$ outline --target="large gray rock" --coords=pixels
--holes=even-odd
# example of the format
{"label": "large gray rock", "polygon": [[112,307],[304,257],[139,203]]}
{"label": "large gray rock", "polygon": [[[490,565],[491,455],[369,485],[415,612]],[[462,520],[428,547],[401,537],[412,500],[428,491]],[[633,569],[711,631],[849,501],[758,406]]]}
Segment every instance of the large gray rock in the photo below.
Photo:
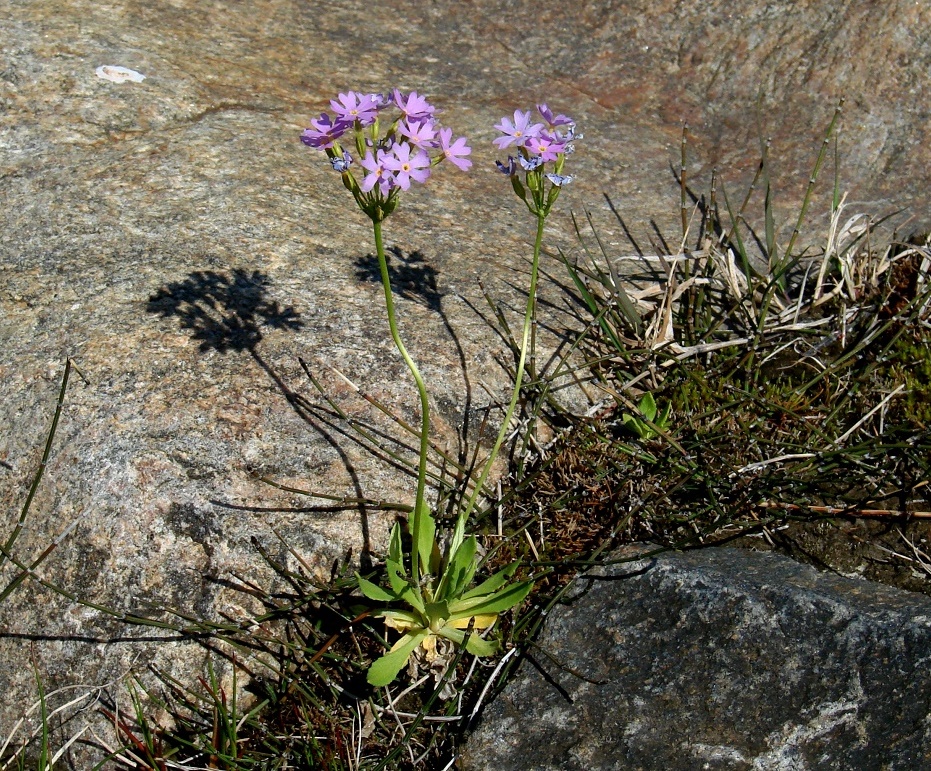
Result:
{"label": "large gray rock", "polygon": [[577,580],[574,602],[553,611],[542,635],[513,680],[486,711],[465,749],[462,769],[469,771],[677,770],[712,769],[775,771],[914,769],[931,768],[931,598],[870,583],[826,575],[780,556],[732,549],[711,549],[669,554],[599,569]]}
{"label": "large gray rock", "polygon": [[[346,412],[368,418],[372,410],[320,362],[327,362],[409,417],[417,402],[384,328],[379,287],[368,279],[369,231],[323,159],[298,143],[299,133],[339,89],[415,88],[443,107],[446,122],[472,139],[477,166],[469,176],[446,172],[407,197],[385,232],[409,264],[399,313],[409,348],[424,366],[437,406],[436,439],[451,444],[466,411],[507,386],[494,357],[501,345],[469,305],[482,306],[476,274],[499,296],[514,301],[523,282],[530,222],[493,168],[492,125],[502,115],[540,100],[577,117],[586,137],[570,169],[576,176],[547,232],[548,243],[573,244],[566,209],[592,208],[611,249],[630,251],[601,196],[610,193],[641,244],[650,242],[652,217],[672,243],[677,239],[678,191],[669,167],[678,164],[679,121],[689,119],[695,139],[690,174],[723,161],[734,180],[746,179],[758,151],[753,126],[757,89],[764,86],[764,132],[775,134],[776,181],[787,193],[780,212],[793,211],[837,94],[848,94],[849,116],[841,147],[847,187],[875,213],[906,205],[925,224],[928,125],[922,78],[931,63],[927,7],[910,3],[749,4],[736,19],[725,2],[584,4],[491,2],[384,3],[259,0],[255,2],[13,0],[0,5],[0,406],[0,528],[11,528],[39,457],[65,358],[72,356],[90,384],[72,382],[49,469],[16,553],[29,560],[74,522],[77,527],[42,567],[43,576],[94,601],[125,611],[153,602],[184,606],[206,616],[250,611],[215,578],[258,571],[251,537],[279,549],[275,530],[322,571],[340,554],[380,543],[392,518],[378,511],[308,513],[306,500],[257,484],[251,470],[290,484],[331,493],[410,500],[410,482],[294,408],[293,391],[314,398],[295,357],[305,356]],[[179,643],[147,652],[119,625],[27,582],[0,610],[0,734],[34,690],[25,641],[35,639],[38,668],[49,684],[110,681],[155,655],[168,668],[202,666],[196,647]],[[147,76],[143,82],[113,83],[94,75],[100,65],[127,66]],[[824,194],[812,208],[823,222]]]}

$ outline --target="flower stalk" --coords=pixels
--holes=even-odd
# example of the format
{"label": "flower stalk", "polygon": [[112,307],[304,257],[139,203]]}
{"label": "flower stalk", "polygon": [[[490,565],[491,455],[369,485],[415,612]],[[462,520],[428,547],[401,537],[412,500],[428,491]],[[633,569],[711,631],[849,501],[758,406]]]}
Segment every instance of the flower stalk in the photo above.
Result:
{"label": "flower stalk", "polygon": [[494,444],[480,476],[464,506],[458,516],[450,549],[456,549],[464,538],[467,521],[477,502],[480,493],[490,473],[494,462],[507,435],[519,398],[524,377],[527,357],[530,346],[530,337],[535,308],[539,263],[546,213],[537,212],[537,229],[533,252],[527,304],[525,311],[515,381],[510,401]]}
{"label": "flower stalk", "polygon": [[[433,535],[421,520],[430,515],[426,502],[426,478],[429,447],[430,414],[428,393],[423,379],[414,361],[407,351],[400,336],[397,323],[389,272],[383,242],[381,220],[372,219],[376,251],[385,298],[386,310],[390,332],[395,345],[405,362],[416,384],[420,400],[421,418],[419,456],[414,510],[412,514],[411,530],[412,534],[420,534],[411,555],[411,571],[414,582],[420,584],[421,566],[428,564]],[[428,534],[431,542],[426,544]]]}

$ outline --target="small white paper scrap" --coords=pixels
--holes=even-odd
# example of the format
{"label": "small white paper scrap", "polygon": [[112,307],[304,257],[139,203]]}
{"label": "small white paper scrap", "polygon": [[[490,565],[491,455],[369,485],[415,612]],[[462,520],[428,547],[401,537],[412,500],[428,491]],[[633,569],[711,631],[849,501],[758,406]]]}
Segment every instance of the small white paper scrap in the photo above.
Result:
{"label": "small white paper scrap", "polygon": [[145,80],[145,76],[138,72],[121,66],[108,65],[104,65],[96,68],[95,73],[99,78],[117,83],[129,82],[141,82]]}

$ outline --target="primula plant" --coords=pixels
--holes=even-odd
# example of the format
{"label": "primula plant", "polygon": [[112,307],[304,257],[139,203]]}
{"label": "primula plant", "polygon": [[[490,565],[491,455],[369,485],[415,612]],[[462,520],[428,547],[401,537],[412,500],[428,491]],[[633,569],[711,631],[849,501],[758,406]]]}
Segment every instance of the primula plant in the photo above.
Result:
{"label": "primula plant", "polygon": [[513,123],[505,117],[497,127],[504,135],[494,141],[501,148],[513,146],[519,155],[498,167],[510,175],[513,188],[538,220],[530,287],[514,389],[495,444],[467,501],[460,506],[452,536],[442,538],[425,497],[431,409],[425,384],[398,331],[381,224],[399,205],[400,195],[414,183],[425,183],[436,165],[447,161],[465,172],[472,164],[467,140],[439,124],[434,107],[415,91],[405,95],[396,89],[390,98],[379,94],[343,93],[330,103],[335,116],[323,112],[302,135],[303,143],[324,151],[361,211],[371,219],[391,335],[417,386],[421,407],[420,443],[415,501],[409,524],[411,547],[405,550],[399,522],[392,530],[386,566],[387,583],[384,587],[357,575],[359,590],[370,600],[387,604],[374,612],[402,634],[388,652],[369,667],[368,682],[378,687],[392,682],[416,650],[421,649],[428,662],[436,658],[441,639],[478,656],[492,655],[500,643],[480,635],[495,623],[499,615],[520,603],[529,593],[533,581],[513,581],[517,563],[511,564],[473,587],[478,565],[476,536],[466,534],[467,523],[503,442],[518,400],[525,366],[536,288],[543,224],[563,185],[572,180],[561,173],[574,136],[574,123],[564,115],[553,116],[544,104],[538,107],[545,123],[530,124],[530,113],[515,112]]}
{"label": "primula plant", "polygon": [[637,406],[640,415],[634,415],[627,413],[622,414],[622,424],[629,430],[637,435],[640,439],[649,440],[657,436],[656,429],[665,430],[671,413],[672,404],[668,403],[661,413],[651,392],[646,392],[641,398]]}

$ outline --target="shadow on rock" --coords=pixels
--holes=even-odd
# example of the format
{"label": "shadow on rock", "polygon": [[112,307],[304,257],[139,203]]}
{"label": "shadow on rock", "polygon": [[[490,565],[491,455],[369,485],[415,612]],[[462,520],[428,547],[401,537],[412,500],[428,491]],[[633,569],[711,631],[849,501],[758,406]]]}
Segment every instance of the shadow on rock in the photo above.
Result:
{"label": "shadow on rock", "polygon": [[199,340],[201,352],[213,349],[221,353],[232,351],[247,351],[261,368],[271,377],[297,415],[320,434],[339,454],[356,490],[358,501],[343,506],[273,507],[241,507],[218,501],[212,502],[225,508],[258,511],[277,511],[330,512],[349,508],[359,510],[363,539],[362,566],[369,567],[370,540],[367,510],[358,476],[348,456],[338,440],[327,429],[327,412],[292,390],[258,352],[258,343],[263,339],[262,327],[296,330],[306,326],[293,307],[282,308],[277,301],[267,299],[267,288],[271,282],[264,272],[236,269],[229,274],[212,271],[195,271],[185,280],[167,284],[149,298],[147,310],[164,318],[178,316],[183,329],[191,330],[193,340]]}
{"label": "shadow on rock", "polygon": [[[392,247],[387,250],[389,277],[393,291],[405,299],[423,303],[432,310],[440,312],[443,295],[438,289],[437,272],[435,268],[429,265],[421,252],[413,251],[406,255],[397,247]],[[356,276],[359,281],[381,283],[380,269],[376,255],[370,254],[356,259]]]}
{"label": "shadow on rock", "polygon": [[282,308],[278,302],[267,299],[266,294],[270,281],[267,275],[257,270],[250,273],[242,269],[234,269],[230,275],[215,271],[198,271],[191,273],[187,279],[167,284],[149,298],[147,311],[165,317],[178,316],[183,328],[192,330],[192,338],[200,341],[200,351],[214,349],[221,353],[247,350],[254,353],[254,348],[262,339],[262,327],[295,330],[305,327],[294,307]]}

